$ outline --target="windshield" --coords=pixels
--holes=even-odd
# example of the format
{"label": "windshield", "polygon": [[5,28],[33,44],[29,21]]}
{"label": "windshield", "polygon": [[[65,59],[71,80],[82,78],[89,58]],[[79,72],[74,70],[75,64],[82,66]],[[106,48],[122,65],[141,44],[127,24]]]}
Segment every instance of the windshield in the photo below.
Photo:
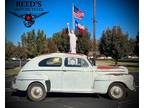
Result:
{"label": "windshield", "polygon": [[94,58],[87,57],[88,60],[92,66],[95,66],[95,62]]}

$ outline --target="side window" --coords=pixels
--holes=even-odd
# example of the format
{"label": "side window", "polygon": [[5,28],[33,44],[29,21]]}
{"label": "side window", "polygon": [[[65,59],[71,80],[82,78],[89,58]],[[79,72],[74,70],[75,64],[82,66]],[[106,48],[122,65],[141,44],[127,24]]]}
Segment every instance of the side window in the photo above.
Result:
{"label": "side window", "polygon": [[75,58],[71,57],[69,58],[65,58],[65,66],[68,67],[88,67],[88,63],[83,59],[79,58]]}
{"label": "side window", "polygon": [[88,63],[83,59],[81,59],[81,67],[88,67]]}
{"label": "side window", "polygon": [[51,57],[53,58],[48,58],[43,60],[39,62],[39,66],[48,67],[46,66],[56,67],[60,67],[62,64],[62,58],[56,57]]}

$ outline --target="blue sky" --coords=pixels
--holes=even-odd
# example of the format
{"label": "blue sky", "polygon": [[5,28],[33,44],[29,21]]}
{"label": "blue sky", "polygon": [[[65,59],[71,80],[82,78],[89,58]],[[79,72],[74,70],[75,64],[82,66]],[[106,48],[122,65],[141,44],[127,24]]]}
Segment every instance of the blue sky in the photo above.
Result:
{"label": "blue sky", "polygon": [[[20,41],[20,39],[21,35],[25,32],[32,31],[30,30],[35,29],[37,32],[39,29],[44,30],[44,31],[47,37],[52,37],[53,33],[55,33],[62,30],[63,28],[67,27],[65,23],[69,22],[72,29],[72,3],[74,3],[76,7],[77,7],[85,12],[85,17],[81,20],[76,20],[81,24],[82,24],[87,27],[92,37],[93,23],[92,25],[93,11],[93,0],[42,0],[42,7],[45,11],[49,11],[49,13],[36,19],[34,25],[30,28],[26,28],[23,23],[23,21],[19,18],[8,13],[8,11],[13,11],[20,14],[27,13],[29,12],[25,11],[17,11],[19,12],[14,11],[15,5],[15,1],[17,0],[6,0],[6,39],[15,43],[15,44]],[[138,4],[138,0],[96,0],[96,18],[97,22],[96,27],[96,39],[100,39],[101,36],[104,29],[108,28],[107,27],[111,28],[116,25],[121,27],[123,31],[128,33],[130,37],[133,37],[137,35],[139,30],[139,15],[138,8],[139,10]],[[34,13],[42,13],[40,12],[31,12]]]}

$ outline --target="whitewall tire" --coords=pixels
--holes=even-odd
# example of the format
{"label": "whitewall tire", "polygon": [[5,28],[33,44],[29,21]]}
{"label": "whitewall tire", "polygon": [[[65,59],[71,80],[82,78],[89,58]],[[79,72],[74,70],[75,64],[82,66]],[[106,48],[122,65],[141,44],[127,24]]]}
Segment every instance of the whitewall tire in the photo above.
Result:
{"label": "whitewall tire", "polygon": [[113,84],[109,87],[108,93],[109,97],[115,100],[123,100],[126,96],[126,88],[124,87],[125,86],[119,83],[115,83]]}
{"label": "whitewall tire", "polygon": [[35,101],[39,101],[43,100],[46,96],[46,91],[44,87],[41,83],[39,83],[35,82],[37,83],[32,83],[28,88],[27,93],[30,100]]}

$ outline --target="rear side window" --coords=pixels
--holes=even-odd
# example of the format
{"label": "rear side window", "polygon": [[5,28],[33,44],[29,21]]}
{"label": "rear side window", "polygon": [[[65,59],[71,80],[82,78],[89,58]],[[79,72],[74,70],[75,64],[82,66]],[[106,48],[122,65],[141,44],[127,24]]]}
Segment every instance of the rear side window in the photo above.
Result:
{"label": "rear side window", "polygon": [[65,58],[65,66],[68,67],[88,67],[88,64],[84,59],[80,58],[75,58],[71,57],[69,58]]}
{"label": "rear side window", "polygon": [[48,58],[43,60],[39,62],[39,66],[46,67],[60,67],[62,64],[62,58],[58,57],[51,57],[53,58]]}

